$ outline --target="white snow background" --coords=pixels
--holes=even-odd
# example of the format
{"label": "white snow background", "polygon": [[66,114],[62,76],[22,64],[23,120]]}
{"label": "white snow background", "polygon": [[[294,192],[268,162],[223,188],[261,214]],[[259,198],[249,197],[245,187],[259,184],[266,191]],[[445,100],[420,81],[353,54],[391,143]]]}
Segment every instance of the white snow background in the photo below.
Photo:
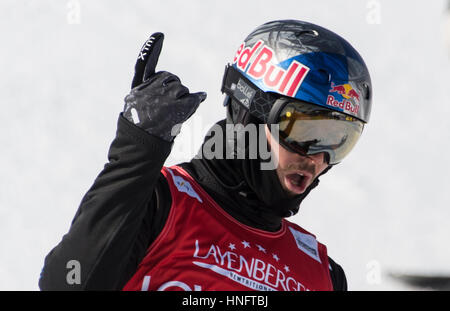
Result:
{"label": "white snow background", "polygon": [[61,239],[68,230],[81,199],[105,164],[108,148],[115,135],[117,118],[123,107],[123,99],[129,90],[136,58],[143,43],[155,31],[165,32],[166,39],[157,69],[174,72],[193,91],[206,91],[209,97],[182,129],[167,165],[189,160],[196,152],[209,125],[225,116],[220,88],[225,64],[230,61],[245,36],[261,23],[276,19],[298,19],[313,22],[336,32],[348,40],[362,55],[371,72],[374,93],[371,119],[354,151],[339,165],[333,168],[304,202],[299,214],[291,219],[317,235],[318,239],[327,245],[329,253],[346,271],[350,290],[395,290],[412,289],[388,276],[394,272],[450,275],[450,187],[448,162],[450,147],[450,117],[448,32],[445,28],[446,1],[390,1],[384,0],[324,1],[194,1],[2,0],[0,4],[0,99],[1,103],[0,124],[0,290],[38,290],[38,280],[45,256]]}

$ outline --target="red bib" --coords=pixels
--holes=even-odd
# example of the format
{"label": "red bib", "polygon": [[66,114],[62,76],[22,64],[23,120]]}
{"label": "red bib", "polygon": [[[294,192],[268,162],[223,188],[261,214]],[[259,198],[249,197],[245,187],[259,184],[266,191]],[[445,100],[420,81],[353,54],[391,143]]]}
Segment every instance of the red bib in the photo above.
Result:
{"label": "red bib", "polygon": [[180,167],[174,166],[169,168],[165,167],[161,170],[169,184],[172,197],[172,206],[165,226],[156,240],[152,243],[134,275],[125,286],[123,290],[138,290],[233,291],[237,290],[284,291],[329,290],[333,289],[329,271],[329,265],[326,247],[317,241],[315,237],[297,225],[283,219],[281,230],[274,232],[263,231],[241,224],[229,215]]}

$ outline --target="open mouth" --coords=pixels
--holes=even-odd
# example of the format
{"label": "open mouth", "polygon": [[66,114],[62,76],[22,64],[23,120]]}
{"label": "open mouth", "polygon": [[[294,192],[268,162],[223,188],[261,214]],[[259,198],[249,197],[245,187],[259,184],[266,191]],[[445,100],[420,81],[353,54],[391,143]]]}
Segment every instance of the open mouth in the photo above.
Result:
{"label": "open mouth", "polygon": [[296,194],[300,194],[304,192],[309,184],[309,180],[311,179],[311,176],[301,173],[292,173],[285,176],[285,183],[288,190]]}

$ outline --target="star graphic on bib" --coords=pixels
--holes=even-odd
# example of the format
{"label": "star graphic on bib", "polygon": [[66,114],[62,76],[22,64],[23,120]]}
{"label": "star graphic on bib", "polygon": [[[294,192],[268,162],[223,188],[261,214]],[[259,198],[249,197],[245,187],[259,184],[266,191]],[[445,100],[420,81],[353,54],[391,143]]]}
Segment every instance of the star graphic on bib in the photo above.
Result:
{"label": "star graphic on bib", "polygon": [[266,249],[262,247],[262,246],[257,244],[256,246],[257,246],[259,251],[266,253]]}
{"label": "star graphic on bib", "polygon": [[278,262],[280,259],[276,254],[272,254],[272,257]]}
{"label": "star graphic on bib", "polygon": [[242,241],[241,243],[243,244],[245,250],[245,248],[250,248],[250,243],[246,241]]}
{"label": "star graphic on bib", "polygon": [[235,244],[231,243],[230,242],[228,247],[232,250],[235,250],[236,249]]}
{"label": "star graphic on bib", "polygon": [[284,269],[287,273],[288,272],[290,271],[289,267],[286,265],[285,264]]}

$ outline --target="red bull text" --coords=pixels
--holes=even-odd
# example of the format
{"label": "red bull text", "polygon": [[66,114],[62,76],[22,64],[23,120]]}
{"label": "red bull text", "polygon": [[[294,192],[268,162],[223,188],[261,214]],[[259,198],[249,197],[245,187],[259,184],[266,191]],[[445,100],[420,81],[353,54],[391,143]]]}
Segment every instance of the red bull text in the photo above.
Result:
{"label": "red bull text", "polygon": [[[241,70],[246,73],[255,80],[259,80],[268,88],[287,96],[294,97],[307,74],[310,68],[296,61],[294,59],[286,70],[274,64],[275,59],[273,50],[264,44],[263,40],[259,40],[252,46],[246,47],[244,43],[241,44],[234,58],[233,63]],[[249,65],[249,63],[254,55],[254,60]]]}
{"label": "red bull text", "polygon": [[[344,112],[354,115],[358,115],[359,105],[355,102],[359,102],[360,97],[356,90],[349,84],[335,85],[333,82],[331,85],[330,93],[338,93],[343,97],[343,101],[339,101],[332,95],[328,95],[326,104],[330,106],[337,107],[341,108]],[[351,99],[355,104],[350,101]]]}

